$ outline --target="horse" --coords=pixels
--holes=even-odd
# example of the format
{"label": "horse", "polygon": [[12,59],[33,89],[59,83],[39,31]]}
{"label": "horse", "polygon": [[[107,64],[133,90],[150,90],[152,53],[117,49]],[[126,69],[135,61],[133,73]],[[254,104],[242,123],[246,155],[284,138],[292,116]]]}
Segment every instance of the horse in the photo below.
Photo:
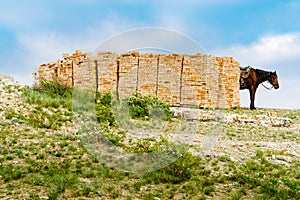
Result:
{"label": "horse", "polygon": [[[266,81],[267,81],[276,89],[280,88],[279,87],[278,76],[277,77],[276,71],[272,72],[270,71],[266,71],[259,69],[255,69],[249,66],[245,68],[240,67],[240,90],[247,89],[249,90],[250,94],[250,101],[251,101],[250,105],[250,109],[252,110],[256,109],[254,105],[255,95],[257,89],[260,84]],[[271,88],[266,88],[269,89]]]}

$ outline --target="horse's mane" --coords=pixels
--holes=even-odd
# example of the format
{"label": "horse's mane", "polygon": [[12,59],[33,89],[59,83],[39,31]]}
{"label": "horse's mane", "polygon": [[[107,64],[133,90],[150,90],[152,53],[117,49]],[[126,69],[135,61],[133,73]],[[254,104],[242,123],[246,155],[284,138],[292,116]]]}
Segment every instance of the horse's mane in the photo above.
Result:
{"label": "horse's mane", "polygon": [[263,70],[259,69],[253,69],[256,71],[257,77],[259,83],[266,81],[270,76],[270,72],[268,71]]}

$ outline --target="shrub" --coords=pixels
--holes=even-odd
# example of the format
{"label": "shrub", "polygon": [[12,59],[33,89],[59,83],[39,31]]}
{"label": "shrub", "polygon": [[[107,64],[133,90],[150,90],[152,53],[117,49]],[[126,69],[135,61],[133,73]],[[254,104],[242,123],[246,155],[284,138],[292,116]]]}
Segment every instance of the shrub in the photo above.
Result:
{"label": "shrub", "polygon": [[45,93],[52,97],[55,97],[60,96],[64,98],[71,98],[72,96],[72,87],[70,87],[66,85],[59,83],[61,82],[55,81],[50,81],[40,80],[38,85],[35,85],[33,89],[40,92]]}
{"label": "shrub", "polygon": [[147,174],[147,179],[149,182],[160,183],[169,183],[176,184],[187,181],[192,177],[193,173],[193,171],[198,164],[199,164],[200,158],[192,155],[190,152],[185,152],[174,162],[157,171],[151,172]]}
{"label": "shrub", "polygon": [[133,95],[129,97],[127,101],[128,103],[130,116],[135,119],[147,119],[150,117],[155,117],[166,120],[170,120],[172,115],[171,110],[170,112],[170,107],[164,102],[155,97],[148,95],[145,96],[139,93],[134,93]]}
{"label": "shrub", "polygon": [[[120,103],[124,103],[127,108],[128,105],[129,113],[130,117],[134,119],[141,119],[145,120],[151,118],[158,118],[164,120],[170,120],[172,115],[170,108],[166,103],[159,99],[148,95],[146,96],[139,93],[134,93],[133,95],[125,99]],[[116,126],[115,119],[112,110],[112,103],[113,97],[111,93],[107,92],[102,94],[96,91],[96,97],[95,99],[97,103],[95,107],[97,119],[99,123],[106,123],[108,122],[110,126]],[[122,112],[124,111],[119,111]]]}
{"label": "shrub", "polygon": [[97,91],[96,92],[96,101],[99,100],[102,105],[110,107],[112,102],[112,98],[113,98],[111,93],[107,92],[106,92],[102,94]]}
{"label": "shrub", "polygon": [[98,92],[96,92],[96,102],[97,104],[95,105],[96,115],[97,119],[99,123],[109,123],[110,126],[114,126],[116,125],[115,121],[111,107],[112,97],[111,93],[107,92],[102,94]]}
{"label": "shrub", "polygon": [[[57,108],[60,106],[62,106],[71,110],[72,100],[71,102],[72,89],[69,87],[61,85],[59,83],[43,81],[40,85],[28,89],[24,88],[22,92],[24,97],[29,104],[37,104],[43,107],[49,108],[50,107]],[[60,91],[59,93],[55,93],[55,91]],[[59,89],[54,89],[56,88],[61,88]]]}

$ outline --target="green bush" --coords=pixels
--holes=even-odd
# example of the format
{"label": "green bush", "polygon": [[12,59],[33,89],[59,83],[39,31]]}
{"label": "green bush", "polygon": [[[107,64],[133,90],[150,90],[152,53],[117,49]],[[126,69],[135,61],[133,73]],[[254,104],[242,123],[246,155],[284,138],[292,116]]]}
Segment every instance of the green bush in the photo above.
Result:
{"label": "green bush", "polygon": [[115,121],[111,107],[112,98],[112,94],[108,92],[102,94],[97,91],[96,94],[96,103],[95,108],[96,112],[96,116],[99,123],[109,123],[110,126],[114,126],[116,125]]}
{"label": "green bush", "polygon": [[111,93],[110,92],[106,92],[102,94],[100,92],[96,91],[96,101],[99,100],[102,105],[110,107],[112,102],[112,100],[113,98]]}
{"label": "green bush", "polygon": [[60,96],[64,98],[71,98],[72,96],[72,87],[70,87],[66,85],[59,83],[61,82],[55,81],[50,81],[40,80],[38,85],[35,85],[33,89],[40,92],[45,93],[52,97],[55,97]]}
{"label": "green bush", "polygon": [[[50,108],[48,107],[57,108],[62,106],[71,110],[73,105],[74,110],[74,101],[72,105],[72,96],[77,94],[72,88],[55,81],[50,81],[40,80],[39,84],[35,85],[32,89],[24,89],[23,93],[28,103],[33,104],[38,104],[43,107]],[[129,110],[129,114],[131,118],[136,119],[141,119],[146,120],[151,118],[155,118],[165,120],[170,120],[172,115],[170,108],[165,102],[149,95],[143,95],[139,93],[134,93],[133,95],[125,99],[125,103]],[[112,94],[108,92],[102,93],[96,91],[95,96],[95,105],[96,117],[99,123],[103,124],[107,124],[110,126],[117,126],[113,113],[112,108],[112,102],[113,98]],[[42,124],[39,121],[38,124]],[[93,102],[90,103],[93,105]]]}
{"label": "green bush", "polygon": [[96,116],[99,123],[107,123],[111,126],[115,126],[115,122],[111,108],[111,107],[100,104],[96,104],[95,108],[96,112]]}
{"label": "green bush", "polygon": [[199,157],[194,156],[189,152],[184,152],[176,161],[169,165],[168,165],[161,169],[157,171],[151,172],[147,174],[147,178],[148,182],[154,182],[155,184],[162,183],[169,183],[176,184],[187,181],[193,176],[193,171],[199,163],[200,162]]}
{"label": "green bush", "polygon": [[49,108],[50,107],[57,108],[61,106],[70,110],[71,110],[72,105],[72,101],[71,101],[73,89],[71,87],[65,86],[57,82],[45,81],[40,81],[40,85],[36,85],[31,88],[24,88],[22,91],[24,97],[29,104],[37,104],[43,107]]}
{"label": "green bush", "polygon": [[149,117],[155,117],[166,120],[170,120],[172,115],[170,108],[166,103],[153,96],[147,95],[146,96],[139,93],[135,93],[127,99],[128,103],[130,116],[134,119],[149,119]]}
{"label": "green bush", "polygon": [[[125,103],[127,107],[128,105],[130,117],[134,119],[143,119],[143,120],[151,118],[158,118],[164,120],[170,120],[172,115],[170,108],[166,103],[159,99],[148,95],[146,96],[139,93],[134,93],[133,95],[125,99],[123,103]],[[95,107],[97,119],[100,123],[106,123],[108,122],[110,126],[116,126],[115,119],[112,110],[112,103],[113,97],[111,93],[107,92],[102,94],[96,91],[96,105]]]}

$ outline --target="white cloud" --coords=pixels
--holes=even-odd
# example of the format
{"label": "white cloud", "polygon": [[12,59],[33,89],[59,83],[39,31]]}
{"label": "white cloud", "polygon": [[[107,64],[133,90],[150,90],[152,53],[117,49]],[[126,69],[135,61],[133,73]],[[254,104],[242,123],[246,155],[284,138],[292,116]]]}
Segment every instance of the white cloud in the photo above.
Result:
{"label": "white cloud", "polygon": [[[102,20],[97,24],[86,28],[71,35],[67,35],[59,32],[44,32],[38,31],[27,33],[21,32],[17,32],[18,47],[20,50],[17,55],[14,55],[16,59],[13,64],[9,59],[5,65],[15,67],[10,67],[9,74],[15,77],[16,80],[23,84],[32,84],[32,72],[36,71],[40,64],[51,62],[62,58],[62,53],[73,53],[76,49],[80,49],[86,52],[87,51],[91,52],[106,39],[112,35],[131,29],[137,25],[137,22],[133,22],[129,23],[115,16],[108,20]],[[3,73],[8,74],[7,69]]]}
{"label": "white cloud", "polygon": [[[18,60],[16,65],[22,65],[22,69],[21,71],[16,68],[11,70],[12,75],[23,84],[30,84],[32,81],[31,73],[37,70],[39,65],[45,63],[55,61],[61,58],[63,53],[72,53],[77,49],[93,52],[98,46],[99,50],[124,51],[142,48],[153,47],[151,48],[171,50],[173,52],[180,52],[181,50],[198,52],[201,47],[190,38],[172,30],[144,28],[134,30],[130,29],[134,25],[126,24],[120,27],[120,22],[113,21],[109,22],[107,21],[95,27],[91,27],[85,31],[77,35],[68,36],[56,33],[48,33],[22,34],[18,38],[22,51],[23,56],[18,56],[23,60]],[[111,33],[118,34],[106,40]],[[132,31],[122,32],[118,31],[128,30],[128,29]]]}
{"label": "white cloud", "polygon": [[[277,70],[279,78],[280,88],[281,89],[269,91],[260,86],[256,94],[256,107],[263,107],[286,108],[300,108],[300,90],[298,86],[300,85],[299,69],[298,65],[300,56],[300,33],[290,33],[281,35],[267,36],[261,38],[257,41],[247,46],[245,45],[233,45],[229,47],[213,51],[212,54],[223,56],[231,56],[238,61],[239,61],[242,66],[249,65],[259,68],[262,66],[268,66],[269,70]],[[241,91],[241,105],[244,106],[249,107],[250,101],[249,96],[249,92],[245,90],[246,91]],[[270,69],[271,65],[272,69]]]}
{"label": "white cloud", "polygon": [[53,61],[59,58],[62,52],[69,52],[75,44],[75,42],[72,43],[72,39],[67,37],[60,36],[56,34],[52,33],[41,33],[39,34],[27,35],[23,35],[19,37],[19,40],[21,45],[24,49],[27,54],[28,58],[28,62],[36,63],[39,62],[46,62]]}
{"label": "white cloud", "polygon": [[62,53],[67,53],[75,51],[75,47],[76,43],[70,38],[57,35],[53,33],[35,33],[33,34],[22,34],[17,36],[18,43],[18,47],[19,51],[14,54],[14,60],[9,60],[4,61],[4,65],[9,66],[3,73],[11,75],[15,78],[15,80],[22,84],[26,84],[31,85],[33,81],[32,73],[36,71],[41,63],[46,63],[51,61],[55,61],[62,57]]}
{"label": "white cloud", "polygon": [[182,53],[196,53],[202,51],[202,47],[197,44],[194,40],[183,34],[169,29],[161,28],[150,28],[145,28],[135,29],[128,31],[124,32],[113,37],[106,41],[98,47],[97,51],[106,50],[107,51],[125,52],[135,50],[145,49],[160,50],[165,50],[165,52]]}
{"label": "white cloud", "polygon": [[238,60],[243,65],[267,65],[289,61],[297,59],[298,60],[300,56],[300,33],[291,33],[287,34],[271,36],[266,36],[253,43],[248,46],[244,45],[234,45],[225,49],[215,50],[214,52],[220,55],[228,55],[232,56]]}

